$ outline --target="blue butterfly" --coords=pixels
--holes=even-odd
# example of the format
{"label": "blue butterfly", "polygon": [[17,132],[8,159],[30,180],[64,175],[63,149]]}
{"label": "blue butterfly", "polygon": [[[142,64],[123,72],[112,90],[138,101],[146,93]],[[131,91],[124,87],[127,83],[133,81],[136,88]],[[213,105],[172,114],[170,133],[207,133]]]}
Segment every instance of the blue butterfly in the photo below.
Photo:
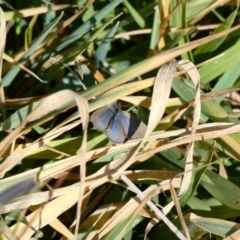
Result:
{"label": "blue butterfly", "polygon": [[112,142],[116,144],[120,144],[132,139],[138,139],[144,137],[146,130],[146,125],[137,118],[127,112],[123,111],[117,106],[115,102],[106,106],[95,111],[92,115],[91,120],[95,129],[99,131],[104,132]]}

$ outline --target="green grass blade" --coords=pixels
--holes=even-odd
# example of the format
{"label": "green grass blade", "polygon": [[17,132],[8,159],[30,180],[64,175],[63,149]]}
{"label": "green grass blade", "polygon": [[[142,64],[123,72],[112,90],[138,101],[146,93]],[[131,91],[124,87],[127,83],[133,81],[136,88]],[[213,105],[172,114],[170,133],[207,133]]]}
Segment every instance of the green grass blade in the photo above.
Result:
{"label": "green grass blade", "polygon": [[138,25],[140,26],[138,27],[144,28],[145,26],[145,21],[144,19],[138,12],[127,0],[123,0],[123,3],[129,12],[130,14]]}
{"label": "green grass blade", "polygon": [[96,67],[98,68],[102,65],[106,58],[108,50],[109,50],[111,42],[116,32],[120,22],[117,22],[114,26],[109,32],[106,36],[103,41],[97,49],[96,52],[95,56],[96,62]]}
{"label": "green grass blade", "polygon": [[55,48],[56,52],[58,52],[69,45],[75,41],[87,31],[91,29],[91,28],[95,28],[96,24],[100,22],[104,17],[121,3],[122,3],[123,0],[114,0],[108,4],[99,11],[91,18],[86,22],[83,24],[73,32],[65,39],[63,43],[59,44],[60,45]]}
{"label": "green grass blade", "polygon": [[63,11],[60,16],[57,18],[43,30],[43,31],[34,41],[30,47],[26,55],[24,55],[25,60],[27,58],[35,52],[37,48],[48,35],[55,27],[57,24],[61,19],[63,15]]}
{"label": "green grass blade", "polygon": [[[196,56],[197,61],[201,62],[202,61],[205,59],[210,57],[212,52],[213,52],[224,42],[227,37],[227,35],[218,39],[207,44],[201,46],[194,52],[194,56]],[[236,9],[225,21],[224,23],[223,23],[211,33],[214,34],[215,34],[231,28],[232,24],[233,24],[236,17],[237,11]],[[198,56],[199,55],[201,56]]]}
{"label": "green grass blade", "polygon": [[[92,44],[93,44],[94,41],[105,28],[110,24],[117,18],[120,16],[118,15],[106,23],[98,30],[93,34],[92,34],[90,38],[81,44],[77,49],[75,48],[64,58],[62,62],[65,64],[67,64],[72,61],[79,55],[85,51],[88,46]],[[46,75],[45,79],[50,80],[51,80],[58,74],[59,70],[65,67],[62,63],[57,63],[51,67],[46,73]]]}
{"label": "green grass blade", "polygon": [[[240,70],[239,65],[235,65],[235,66],[224,73],[218,80],[216,84],[213,88],[214,91],[222,90],[228,88],[232,87],[238,79],[240,75]],[[221,102],[221,100],[225,97],[221,97],[216,99],[217,102]]]}
{"label": "green grass blade", "polygon": [[157,46],[159,39],[159,33],[160,25],[159,18],[160,20],[159,8],[157,6],[153,9],[155,10],[154,15],[152,31],[151,35],[150,44],[150,49],[155,50]]}
{"label": "green grass blade", "polygon": [[199,69],[199,72],[201,76],[201,81],[205,84],[213,80],[220,75],[230,69],[237,65],[239,65],[240,61],[240,56],[239,51],[240,45],[240,41],[237,41],[234,45],[230,47],[224,52],[214,61],[211,62],[204,66]]}
{"label": "green grass blade", "polygon": [[[47,25],[49,26],[43,30],[41,34],[37,37],[28,50],[28,52],[22,56],[22,58],[18,61],[22,64],[24,64],[29,56],[31,56],[33,53],[42,42],[47,36],[55,27],[57,24],[61,19],[63,15],[63,11],[60,16],[54,20],[51,24]],[[3,81],[3,86],[6,87],[10,85],[18,73],[19,73],[20,69],[18,66],[13,66],[9,72],[4,76]]]}
{"label": "green grass blade", "polygon": [[197,188],[203,175],[208,167],[208,165],[211,161],[213,156],[213,151],[208,151],[204,157],[202,158],[197,167],[201,168],[193,171],[192,175],[191,182],[188,189],[180,199],[180,202],[181,206],[184,206],[193,195]]}

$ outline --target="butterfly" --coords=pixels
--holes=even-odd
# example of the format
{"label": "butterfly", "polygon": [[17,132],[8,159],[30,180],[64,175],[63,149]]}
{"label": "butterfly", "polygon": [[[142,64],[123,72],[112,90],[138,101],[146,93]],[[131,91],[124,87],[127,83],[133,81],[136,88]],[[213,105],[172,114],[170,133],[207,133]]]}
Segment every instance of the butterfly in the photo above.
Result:
{"label": "butterfly", "polygon": [[115,144],[120,144],[132,139],[138,139],[144,137],[147,128],[145,124],[137,118],[127,112],[123,111],[117,106],[115,102],[110,104],[105,107],[101,108],[97,110],[92,114],[91,121],[93,124],[94,128],[106,134],[111,141]]}

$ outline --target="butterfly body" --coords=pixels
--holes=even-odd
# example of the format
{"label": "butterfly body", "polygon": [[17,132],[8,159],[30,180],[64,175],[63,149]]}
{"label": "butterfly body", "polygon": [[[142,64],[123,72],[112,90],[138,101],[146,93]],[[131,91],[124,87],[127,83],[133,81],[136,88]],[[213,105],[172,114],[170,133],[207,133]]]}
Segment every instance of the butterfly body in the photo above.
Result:
{"label": "butterfly body", "polygon": [[92,114],[91,120],[95,128],[100,131],[105,133],[108,137],[113,143],[118,144],[126,142],[127,140],[134,139],[142,138],[145,134],[146,130],[146,125],[137,118],[127,112],[121,110],[115,103],[111,103],[105,107],[99,109]]}

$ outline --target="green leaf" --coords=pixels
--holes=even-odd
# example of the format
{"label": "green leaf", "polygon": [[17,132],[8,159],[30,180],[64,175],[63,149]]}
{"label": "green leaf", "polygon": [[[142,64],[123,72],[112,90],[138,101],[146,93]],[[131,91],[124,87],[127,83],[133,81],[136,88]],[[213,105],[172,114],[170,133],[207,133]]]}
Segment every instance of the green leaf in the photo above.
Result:
{"label": "green leaf", "polygon": [[[206,115],[207,116],[201,115],[202,119],[207,120],[206,116],[212,120],[215,121],[219,122],[223,122],[224,121],[229,122],[228,115],[225,110],[221,107],[221,105],[214,100],[209,100],[209,101],[201,103],[202,111],[202,113]],[[194,99],[196,95],[196,90],[192,87],[182,81],[180,81],[176,79],[173,80],[173,84],[172,86],[175,92],[183,99],[187,102],[188,102]]]}
{"label": "green leaf", "polygon": [[217,174],[209,170],[203,175],[201,182],[201,185],[214,197],[219,201],[231,209],[240,210],[240,202],[239,198],[240,194],[240,188],[228,180]]}
{"label": "green leaf", "polygon": [[201,200],[195,197],[191,197],[187,204],[191,209],[193,211],[197,214],[203,217],[211,217],[215,218],[224,219],[234,218],[240,216],[240,211],[238,210],[233,209],[229,208],[214,198],[204,199],[206,200]]}
{"label": "green leaf", "polygon": [[193,196],[192,196],[187,203],[187,204],[191,209],[192,210],[196,213],[202,216],[206,216],[203,214],[206,213],[211,212],[211,208],[206,203],[205,205],[205,201]]}
{"label": "green leaf", "polygon": [[237,223],[219,219],[213,218],[205,218],[199,217],[195,219],[190,220],[196,225],[209,233],[215,234],[219,236],[225,237],[233,233],[238,230],[239,230],[239,224],[237,224]]}
{"label": "green leaf", "polygon": [[220,54],[218,58],[213,61],[210,62],[204,66],[199,69],[199,72],[201,76],[201,81],[205,84],[213,80],[220,75],[230,69],[240,64],[240,55],[238,51],[239,51],[240,45],[240,40],[238,40],[234,45],[230,47],[225,51]]}
{"label": "green leaf", "polygon": [[[195,56],[199,55],[203,56],[204,54],[204,59],[202,56],[200,60],[198,61],[202,61],[207,58],[210,58],[212,52],[214,51],[224,42],[228,35],[224,36],[207,44],[200,46],[194,53]],[[213,31],[211,35],[218,33],[231,28],[231,27],[234,22],[237,12],[237,10],[235,10],[225,21],[224,23],[223,23],[217,28]]]}

